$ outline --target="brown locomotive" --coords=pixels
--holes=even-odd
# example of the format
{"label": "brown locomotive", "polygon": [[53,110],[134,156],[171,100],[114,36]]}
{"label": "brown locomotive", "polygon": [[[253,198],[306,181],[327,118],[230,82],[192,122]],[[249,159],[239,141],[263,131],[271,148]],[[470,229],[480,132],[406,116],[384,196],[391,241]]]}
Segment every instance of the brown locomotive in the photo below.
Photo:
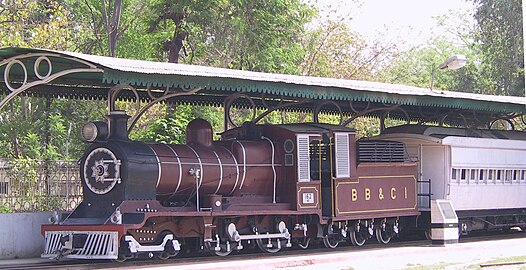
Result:
{"label": "brown locomotive", "polygon": [[92,143],[81,160],[84,200],[78,208],[65,218],[57,219],[55,224],[42,226],[42,232],[46,237],[45,257],[59,257],[93,259],[124,259],[142,256],[155,256],[164,259],[174,256],[182,249],[198,251],[204,249],[221,257],[235,251],[257,246],[262,250],[271,253],[295,245],[306,248],[312,240],[321,240],[328,248],[334,248],[344,240],[359,246],[374,235],[380,243],[388,243],[408,221],[417,216],[416,163],[408,161],[403,144],[392,141],[356,141],[354,131],[346,127],[315,123],[275,125],[255,125],[250,123],[223,133],[221,141],[213,141],[211,125],[202,119],[193,120],[187,127],[187,143],[179,145],[149,144],[128,140],[126,128],[128,116],[114,111],[105,122],[88,123],[83,130],[83,137]]}

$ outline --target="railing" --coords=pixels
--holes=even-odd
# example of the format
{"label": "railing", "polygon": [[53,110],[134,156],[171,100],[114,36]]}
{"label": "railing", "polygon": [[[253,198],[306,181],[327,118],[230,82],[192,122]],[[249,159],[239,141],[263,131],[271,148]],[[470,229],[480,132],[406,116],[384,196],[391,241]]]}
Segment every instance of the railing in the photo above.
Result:
{"label": "railing", "polygon": [[81,202],[82,196],[82,187],[79,172],[79,165],[73,161],[41,161],[26,159],[0,159],[0,212],[7,212],[50,211],[54,210],[65,211],[71,211]]}

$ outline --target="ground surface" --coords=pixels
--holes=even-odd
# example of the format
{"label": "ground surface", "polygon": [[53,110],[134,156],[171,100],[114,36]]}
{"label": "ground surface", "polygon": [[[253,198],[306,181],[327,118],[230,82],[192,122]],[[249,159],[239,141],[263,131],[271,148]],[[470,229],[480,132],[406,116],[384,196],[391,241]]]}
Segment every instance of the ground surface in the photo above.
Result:
{"label": "ground surface", "polygon": [[[248,269],[252,270],[263,269],[309,270],[344,269],[392,269],[425,270],[446,269],[450,270],[459,269],[476,269],[493,270],[526,269],[526,231],[512,234],[491,236],[489,241],[486,237],[462,240],[461,243],[444,246],[433,246],[427,241],[421,241],[401,243],[393,243],[386,246],[377,244],[369,243],[362,247],[340,247],[334,250],[322,249],[303,251],[298,250],[281,252],[272,255],[259,253],[243,254],[222,258],[216,257],[188,258],[176,258],[166,261],[146,261],[118,263],[100,262],[96,264],[91,264],[61,267],[55,265],[54,267],[64,269],[152,269],[156,270],[181,269],[208,269],[221,270]],[[8,265],[14,266],[19,263],[43,263],[42,259],[31,259],[29,260],[20,260],[0,261],[0,267]],[[516,264],[510,265],[495,265],[503,262]]]}
{"label": "ground surface", "polygon": [[[434,246],[430,244],[415,246],[406,246],[394,247],[385,249],[381,247],[362,250],[358,248],[347,249],[341,252],[337,249],[332,252],[315,252],[307,255],[269,256],[238,259],[234,261],[223,261],[218,262],[180,265],[178,269],[248,269],[252,270],[261,269],[284,269],[291,270],[300,269],[304,270],[309,269],[317,270],[324,269],[407,269],[411,270],[418,269],[482,269],[486,270],[521,269],[526,269],[526,233],[521,233],[511,239],[469,242],[444,246]],[[167,266],[147,266],[148,269],[164,270],[171,269],[177,264]],[[491,267],[485,265],[498,262],[514,262],[519,264],[504,266],[500,265]]]}

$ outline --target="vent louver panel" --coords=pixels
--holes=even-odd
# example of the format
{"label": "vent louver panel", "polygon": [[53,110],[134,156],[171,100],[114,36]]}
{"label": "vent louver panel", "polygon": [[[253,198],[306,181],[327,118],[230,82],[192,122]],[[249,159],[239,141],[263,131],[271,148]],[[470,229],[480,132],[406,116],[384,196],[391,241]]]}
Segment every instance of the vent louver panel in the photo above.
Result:
{"label": "vent louver panel", "polygon": [[404,144],[400,142],[388,141],[381,141],[377,140],[375,141],[366,140],[357,142],[358,162],[405,162],[409,160]]}
{"label": "vent louver panel", "polygon": [[350,168],[349,145],[349,133],[335,133],[335,143],[336,165],[336,178],[346,177],[350,177]]}
{"label": "vent louver panel", "polygon": [[297,135],[297,142],[298,166],[298,181],[302,182],[306,182],[310,180],[310,167],[309,144],[309,139],[308,135]]}

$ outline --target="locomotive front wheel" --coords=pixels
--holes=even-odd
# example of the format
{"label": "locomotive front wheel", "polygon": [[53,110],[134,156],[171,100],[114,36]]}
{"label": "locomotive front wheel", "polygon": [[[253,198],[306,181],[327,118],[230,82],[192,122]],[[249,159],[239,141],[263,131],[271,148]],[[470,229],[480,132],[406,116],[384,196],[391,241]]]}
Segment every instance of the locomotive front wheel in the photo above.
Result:
{"label": "locomotive front wheel", "polygon": [[352,231],[350,234],[350,239],[351,243],[355,246],[363,246],[365,243],[367,239],[368,238],[364,237],[363,233],[355,231]]}
{"label": "locomotive front wheel", "polygon": [[381,227],[377,227],[379,228],[376,228],[376,233],[375,231],[377,241],[382,244],[386,244],[389,243],[392,237],[388,231],[381,228]]}
{"label": "locomotive front wheel", "polygon": [[326,248],[334,249],[335,248],[339,245],[339,241],[338,239],[327,236],[323,237],[323,243]]}

